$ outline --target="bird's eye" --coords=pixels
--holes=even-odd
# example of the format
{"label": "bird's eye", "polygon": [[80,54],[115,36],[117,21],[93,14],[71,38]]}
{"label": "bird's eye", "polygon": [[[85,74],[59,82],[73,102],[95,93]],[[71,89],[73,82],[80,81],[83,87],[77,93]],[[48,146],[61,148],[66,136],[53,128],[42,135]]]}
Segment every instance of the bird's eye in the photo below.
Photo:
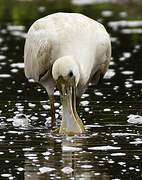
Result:
{"label": "bird's eye", "polygon": [[43,76],[44,78],[44,75],[49,71],[47,70],[45,71],[39,75],[39,82]]}
{"label": "bird's eye", "polygon": [[73,75],[73,73],[71,69],[68,74],[69,77],[72,77]]}

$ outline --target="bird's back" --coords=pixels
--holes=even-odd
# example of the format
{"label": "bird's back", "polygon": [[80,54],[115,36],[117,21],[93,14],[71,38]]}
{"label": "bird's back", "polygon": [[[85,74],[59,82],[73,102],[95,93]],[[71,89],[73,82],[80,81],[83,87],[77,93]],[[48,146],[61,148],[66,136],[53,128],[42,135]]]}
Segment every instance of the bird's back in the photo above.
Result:
{"label": "bird's back", "polygon": [[45,17],[38,20],[32,25],[28,33],[25,45],[25,72],[27,76],[32,78],[38,81],[39,74],[42,73],[48,64],[53,64],[54,61],[60,57],[70,55],[74,57],[80,68],[81,78],[82,76],[82,83],[84,79],[84,84],[89,78],[93,67],[98,65],[104,63],[106,56],[108,56],[107,58],[110,59],[110,52],[106,55],[107,52],[110,47],[110,39],[108,34],[103,26],[99,23],[83,15],[75,13],[57,13]]}

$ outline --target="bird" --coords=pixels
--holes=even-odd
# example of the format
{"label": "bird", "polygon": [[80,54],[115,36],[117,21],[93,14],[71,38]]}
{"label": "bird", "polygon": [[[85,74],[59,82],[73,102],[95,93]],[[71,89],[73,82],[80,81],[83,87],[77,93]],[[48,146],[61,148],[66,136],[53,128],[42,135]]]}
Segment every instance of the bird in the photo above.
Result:
{"label": "bird", "polygon": [[54,127],[56,123],[55,113],[54,98],[54,91],[56,88],[59,90],[61,99],[62,107],[62,119],[59,131],[60,134],[81,134],[85,132],[85,129],[83,123],[78,114],[77,111],[80,101],[82,95],[86,90],[89,83],[93,83],[96,85],[98,84],[105,74],[108,68],[111,57],[111,41],[110,36],[103,25],[99,22],[85,15],[78,13],[56,12],[58,13],[51,14],[41,18],[35,21],[28,30],[24,48],[24,67],[25,75],[28,79],[32,79],[42,85],[46,90],[49,97],[50,104],[51,108],[51,126]]}

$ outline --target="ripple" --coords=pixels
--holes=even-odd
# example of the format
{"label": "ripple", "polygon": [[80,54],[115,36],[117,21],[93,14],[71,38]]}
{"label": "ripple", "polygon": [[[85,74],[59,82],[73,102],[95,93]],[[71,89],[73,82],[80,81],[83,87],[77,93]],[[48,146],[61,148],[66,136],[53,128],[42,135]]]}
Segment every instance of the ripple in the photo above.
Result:
{"label": "ripple", "polygon": [[61,171],[66,174],[69,174],[73,172],[74,170],[70,167],[67,166],[67,167],[62,168]]}
{"label": "ripple", "polygon": [[130,144],[136,144],[134,145],[142,144],[142,140],[139,140],[138,138],[138,140],[130,142]]}
{"label": "ripple", "polygon": [[18,26],[14,25],[9,25],[7,26],[8,30],[13,31],[23,31],[25,28],[25,26],[19,25],[20,26],[16,25]]}
{"label": "ripple", "polygon": [[142,84],[142,80],[135,80],[134,83],[137,84]]}
{"label": "ripple", "polygon": [[142,29],[140,28],[137,28],[133,29],[125,29],[121,30],[121,33],[126,34],[142,34]]}
{"label": "ripple", "polygon": [[123,57],[128,58],[132,57],[131,56],[131,53],[129,52],[123,52]]}
{"label": "ripple", "polygon": [[42,12],[46,11],[46,7],[42,6],[41,6],[37,9],[41,12]]}
{"label": "ripple", "polygon": [[37,154],[31,154],[33,153],[29,154],[26,154],[23,156],[28,157],[37,157]]}
{"label": "ripple", "polygon": [[88,169],[93,168],[93,166],[91,165],[82,165],[81,168]]}
{"label": "ripple", "polygon": [[107,79],[111,79],[114,75],[115,77],[116,72],[115,74],[114,69],[108,69],[108,70],[105,75],[104,78]]}
{"label": "ripple", "polygon": [[113,12],[111,11],[104,11],[101,13],[103,17],[111,17],[113,14]]}
{"label": "ripple", "polygon": [[131,21],[124,20],[120,21],[112,21],[107,24],[115,30],[118,30],[119,27],[135,27],[142,26],[142,21]]}
{"label": "ripple", "polygon": [[43,167],[39,168],[40,173],[42,174],[53,171],[56,169],[54,168],[46,167]]}
{"label": "ripple", "polygon": [[99,3],[112,3],[110,2],[114,3],[118,0],[72,0],[72,4],[77,5],[89,5]]}
{"label": "ripple", "polygon": [[77,151],[81,151],[83,149],[78,147],[67,146],[63,145],[62,147],[62,151],[74,151],[72,152]]}
{"label": "ripple", "polygon": [[0,136],[0,141],[1,141],[7,137],[4,136]]}
{"label": "ripple", "polygon": [[32,103],[28,103],[28,105],[30,108],[34,108],[36,105],[37,104]]}
{"label": "ripple", "polygon": [[105,107],[104,112],[110,112],[112,110],[110,108],[106,108]]}
{"label": "ripple", "polygon": [[4,60],[6,57],[4,55],[0,55],[0,60]]}
{"label": "ripple", "polygon": [[48,152],[43,152],[42,155],[47,156],[48,156],[52,153]]}
{"label": "ripple", "polygon": [[13,176],[10,174],[1,174],[1,177],[3,177],[7,178]]}
{"label": "ripple", "polygon": [[24,148],[21,150],[26,151],[33,151],[34,147],[29,147],[31,148]]}
{"label": "ripple", "polygon": [[14,36],[23,37],[21,38],[26,38],[26,33],[21,32],[17,31],[11,31],[11,34]]}
{"label": "ripple", "polygon": [[83,106],[87,106],[89,103],[89,101],[81,101],[81,105]]}
{"label": "ripple", "polygon": [[10,65],[12,66],[10,67],[16,68],[16,67],[20,69],[23,69],[24,67],[24,63],[14,63]]}
{"label": "ripple", "polygon": [[127,154],[125,153],[112,153],[111,156],[125,156]]}
{"label": "ripple", "polygon": [[0,74],[0,78],[7,78],[12,77],[10,74]]}
{"label": "ripple", "polygon": [[133,86],[130,82],[126,81],[125,84],[126,89],[127,88],[131,88]]}
{"label": "ripple", "polygon": [[14,68],[10,70],[12,73],[17,73],[18,71],[18,69]]}
{"label": "ripple", "polygon": [[95,92],[95,95],[99,96],[103,96],[103,93],[99,92]]}
{"label": "ripple", "polygon": [[42,107],[46,110],[48,110],[52,108],[48,105],[42,105]]}
{"label": "ripple", "polygon": [[95,147],[90,147],[87,149],[92,150],[99,150],[103,151],[112,150],[117,150],[121,149],[121,147],[107,146],[97,146]]}
{"label": "ripple", "polygon": [[24,168],[20,167],[16,169],[21,172],[22,171],[24,171]]}
{"label": "ripple", "polygon": [[139,134],[129,133],[113,133],[111,134],[114,138],[116,136],[120,137],[118,136],[127,136],[125,137],[130,136],[137,136]]}
{"label": "ripple", "polygon": [[134,71],[122,71],[121,73],[125,75],[130,75],[134,74]]}
{"label": "ripple", "polygon": [[124,18],[128,16],[127,12],[123,11],[119,13],[119,16],[122,18]]}
{"label": "ripple", "polygon": [[72,4],[79,5],[84,5],[93,4],[95,0],[72,0]]}

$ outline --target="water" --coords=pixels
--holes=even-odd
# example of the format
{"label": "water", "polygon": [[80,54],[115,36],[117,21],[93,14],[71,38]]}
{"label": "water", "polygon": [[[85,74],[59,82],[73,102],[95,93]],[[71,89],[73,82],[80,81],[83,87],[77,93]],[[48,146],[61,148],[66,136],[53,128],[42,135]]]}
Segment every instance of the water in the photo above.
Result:
{"label": "water", "polygon": [[[142,154],[142,98],[142,77],[141,73],[142,65],[141,56],[142,58],[141,47],[142,41],[141,37],[142,31],[142,24],[141,1],[132,2],[126,1],[95,1],[80,1],[78,0],[58,2],[60,1],[10,1],[0,1],[0,99],[0,179],[23,179],[27,180],[38,179],[99,179],[142,179],[142,166],[141,162]],[[24,77],[23,50],[26,33],[30,25],[37,19],[49,13],[59,11],[80,12],[96,19],[104,24],[111,35],[113,55],[109,70],[105,77],[104,82],[98,87],[90,86],[86,92],[82,97],[79,113],[86,129],[86,134],[81,136],[69,137],[63,137],[51,132],[50,121],[50,109],[48,97],[45,91],[42,87],[31,80],[29,81]],[[61,105],[58,91],[55,91],[57,124],[59,126],[61,118]]]}

